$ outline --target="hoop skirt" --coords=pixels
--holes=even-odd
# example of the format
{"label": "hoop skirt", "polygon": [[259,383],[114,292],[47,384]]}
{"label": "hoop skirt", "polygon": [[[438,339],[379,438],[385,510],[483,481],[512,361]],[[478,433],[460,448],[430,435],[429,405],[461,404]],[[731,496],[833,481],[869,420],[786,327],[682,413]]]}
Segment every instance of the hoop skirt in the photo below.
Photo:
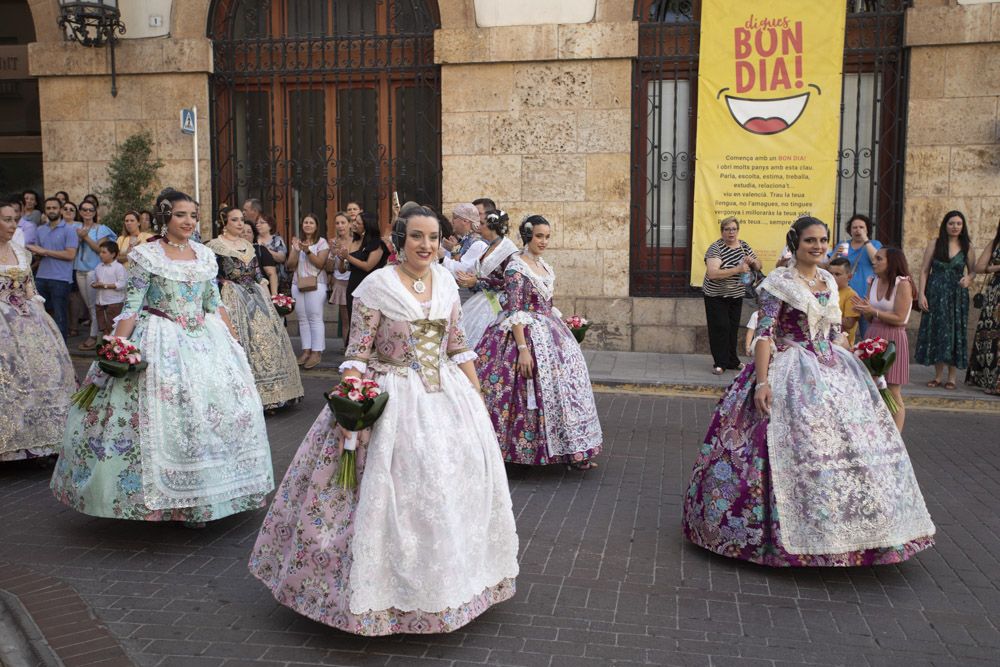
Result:
{"label": "hoop skirt", "polygon": [[238,251],[223,243],[217,238],[206,245],[216,253],[219,268],[220,294],[250,364],[262,404],[266,408],[280,407],[305,396],[295,355],[282,318],[277,312],[260,283],[262,279],[254,247],[248,243]]}
{"label": "hoop skirt", "polygon": [[[602,448],[602,434],[587,366],[579,344],[552,304],[555,272],[542,260],[547,273],[539,277],[516,255],[512,255],[504,273],[504,303],[499,322],[490,326],[477,346],[477,373],[483,387],[485,400],[505,461],[531,465],[543,465],[586,461],[598,455]],[[518,324],[524,325],[525,340],[534,362],[534,377],[528,380],[518,374],[516,368],[519,352],[511,328]]]}
{"label": "hoop skirt", "polygon": [[[684,504],[684,533],[690,541],[717,554],[771,566],[855,566],[902,562],[933,544],[934,529],[912,469],[906,448],[867,370],[846,350],[830,343],[840,331],[838,325],[817,333],[806,315],[837,304],[835,283],[826,271],[828,290],[802,297],[793,306],[772,293],[795,280],[787,269],[777,269],[760,288],[761,309],[756,336],[772,341],[774,353],[768,375],[773,397],[770,419],[754,406],[755,368],[751,363],[735,380],[718,404],[694,467]],[[839,309],[829,322],[840,322]]]}
{"label": "hoop skirt", "polygon": [[76,389],[74,369],[65,343],[57,327],[36,296],[30,265],[30,253],[12,242],[18,265],[0,266],[0,405],[4,406],[6,414],[0,421],[0,461],[10,461],[54,454],[64,431],[71,395]]}
{"label": "hoop skirt", "polygon": [[347,491],[334,484],[339,461],[337,433],[329,409],[324,407],[301,445],[267,513],[248,566],[283,605],[324,624],[360,635],[449,632],[465,625],[494,604],[510,598],[515,592],[517,539],[506,476],[489,419],[477,393],[456,363],[472,359],[461,334],[459,296],[453,280],[444,269],[434,266],[433,296],[429,308],[421,306],[403,287],[393,266],[372,273],[356,291],[348,360],[342,368],[353,368],[376,380],[390,398],[382,416],[370,431],[361,433],[357,453],[358,489]]}
{"label": "hoop skirt", "polygon": [[[263,506],[266,494],[274,488],[270,451],[262,412],[247,359],[216,310],[222,304],[213,281],[216,269],[214,254],[204,246],[191,243],[199,259],[187,262],[169,261],[158,242],[137,246],[130,255],[126,303],[122,316],[138,315],[132,337],[149,366],[143,371],[110,381],[87,410],[72,406],[51,484],[55,497],[70,507],[93,516],[154,521],[207,521]],[[96,361],[87,375],[88,382],[98,374]]]}

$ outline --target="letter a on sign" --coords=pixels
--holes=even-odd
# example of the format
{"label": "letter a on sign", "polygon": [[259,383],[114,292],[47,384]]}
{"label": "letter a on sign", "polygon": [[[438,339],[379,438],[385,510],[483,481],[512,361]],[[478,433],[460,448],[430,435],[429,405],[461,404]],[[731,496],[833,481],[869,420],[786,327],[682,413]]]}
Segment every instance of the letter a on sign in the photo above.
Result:
{"label": "letter a on sign", "polygon": [[180,113],[181,119],[181,131],[186,134],[194,134],[196,130],[196,116],[193,109],[183,108]]}

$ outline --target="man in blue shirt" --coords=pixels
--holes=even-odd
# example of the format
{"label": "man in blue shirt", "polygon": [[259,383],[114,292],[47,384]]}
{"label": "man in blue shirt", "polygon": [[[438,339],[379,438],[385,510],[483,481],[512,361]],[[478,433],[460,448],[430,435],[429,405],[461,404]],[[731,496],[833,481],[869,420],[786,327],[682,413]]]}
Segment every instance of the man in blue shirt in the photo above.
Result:
{"label": "man in blue shirt", "polygon": [[67,225],[60,215],[61,202],[56,198],[51,196],[44,203],[44,211],[47,223],[39,226],[36,231],[38,243],[25,246],[29,251],[41,258],[35,281],[38,292],[46,301],[46,305],[52,315],[64,338],[68,338],[68,301],[72,283],[74,279],[73,264],[79,243],[79,238],[74,228]]}

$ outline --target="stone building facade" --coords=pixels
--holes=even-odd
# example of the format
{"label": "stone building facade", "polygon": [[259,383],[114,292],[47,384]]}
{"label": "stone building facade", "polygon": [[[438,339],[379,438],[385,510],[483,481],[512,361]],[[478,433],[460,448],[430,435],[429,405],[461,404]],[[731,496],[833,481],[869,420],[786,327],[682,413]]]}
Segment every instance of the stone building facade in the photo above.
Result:
{"label": "stone building facade", "polygon": [[[705,350],[704,310],[696,291],[666,296],[635,296],[632,280],[631,245],[635,240],[637,154],[634,139],[635,62],[639,49],[639,16],[650,9],[652,0],[545,0],[499,3],[495,0],[438,0],[434,5],[433,61],[440,71],[440,199],[444,208],[488,194],[517,221],[525,213],[544,213],[554,224],[550,259],[558,270],[557,303],[565,313],[581,313],[595,323],[587,345],[620,350],[685,352]],[[178,131],[178,109],[195,105],[204,123],[212,112],[213,43],[209,28],[222,0],[180,0],[149,2],[166,15],[168,36],[124,39],[117,46],[118,96],[111,97],[107,49],[88,49],[65,40],[57,25],[57,0],[29,0],[37,40],[29,48],[30,75],[38,78],[44,188],[84,194],[104,184],[107,160],[117,142],[140,128],[153,132],[158,157],[165,162],[160,181],[186,191],[193,188],[192,139]],[[905,12],[905,47],[909,62],[905,141],[901,240],[914,264],[946,211],[956,207],[967,212],[978,248],[991,238],[1000,217],[1000,2],[977,0],[914,0]],[[211,205],[212,184],[220,166],[213,165],[210,131],[199,135],[201,199]],[[145,3],[121,1],[126,20]],[[657,7],[691,4],[664,2]]]}

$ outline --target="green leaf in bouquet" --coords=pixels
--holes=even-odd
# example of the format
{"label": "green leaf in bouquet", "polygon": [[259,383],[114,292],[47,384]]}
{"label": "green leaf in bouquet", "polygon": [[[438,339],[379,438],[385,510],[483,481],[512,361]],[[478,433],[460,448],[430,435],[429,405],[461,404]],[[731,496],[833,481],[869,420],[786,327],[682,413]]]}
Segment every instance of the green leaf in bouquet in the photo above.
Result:
{"label": "green leaf in bouquet", "polygon": [[359,402],[334,394],[324,393],[324,396],[337,423],[349,431],[359,431],[369,427],[380,417],[388,400],[388,394],[384,392],[374,399]]}

